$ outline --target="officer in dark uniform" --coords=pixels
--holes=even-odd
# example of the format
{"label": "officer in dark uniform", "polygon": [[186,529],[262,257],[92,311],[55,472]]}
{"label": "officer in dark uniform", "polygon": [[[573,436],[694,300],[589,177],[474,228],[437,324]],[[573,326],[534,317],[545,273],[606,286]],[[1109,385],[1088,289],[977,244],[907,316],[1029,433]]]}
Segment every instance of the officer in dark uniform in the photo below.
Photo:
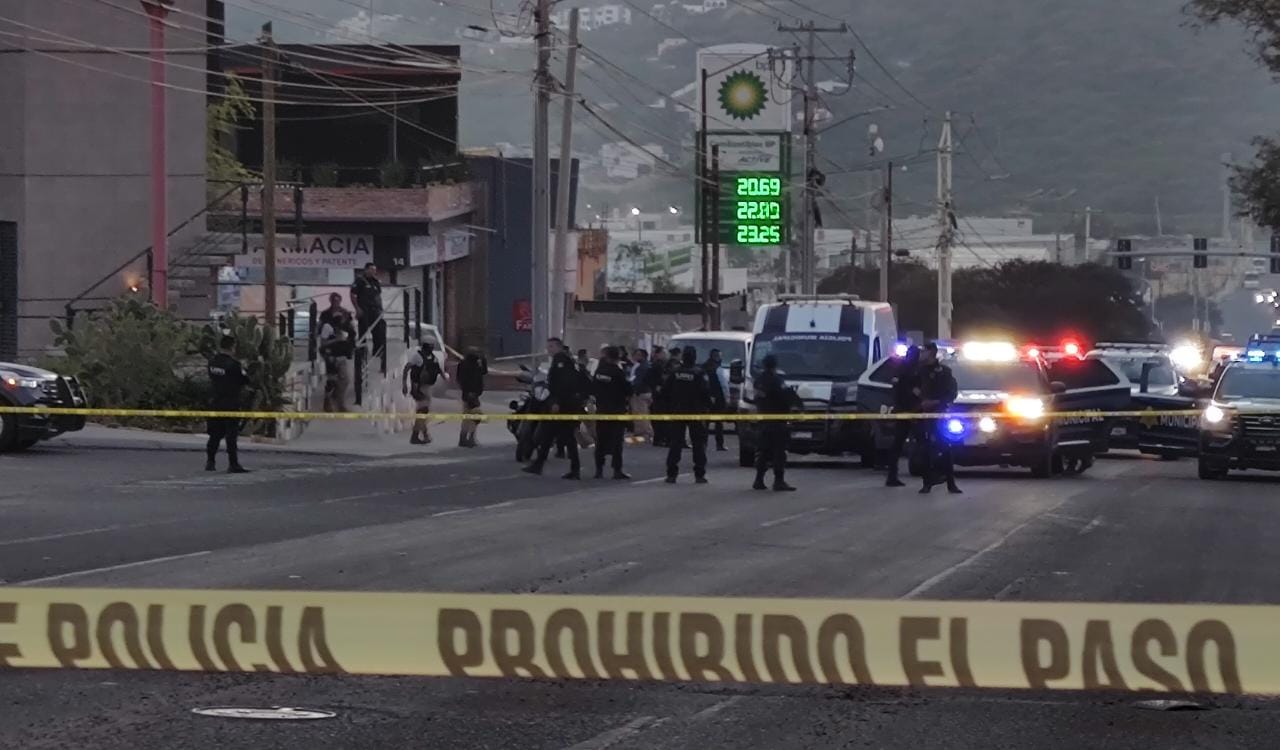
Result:
{"label": "officer in dark uniform", "polygon": [[[566,348],[560,346],[551,360],[547,384],[550,392],[553,414],[579,414],[583,407],[582,381],[573,357]],[[574,420],[555,420],[548,423],[548,429],[541,431],[536,458],[524,471],[533,474],[541,474],[553,444],[560,444],[566,449],[570,462],[570,471],[561,478],[575,480],[580,478],[580,459],[575,433],[578,422]]]}
{"label": "officer in dark uniform", "polygon": [[[893,410],[895,414],[905,414],[919,411],[920,398],[917,392],[919,385],[919,371],[920,347],[911,346],[899,362],[892,382],[894,403]],[[886,487],[901,487],[906,485],[899,479],[899,464],[906,441],[910,435],[915,424],[913,420],[899,419],[891,422],[889,426],[892,433],[892,444],[889,451]]]}
{"label": "officer in dark uniform", "polygon": [[[716,348],[712,348],[709,353],[708,360],[701,366],[709,379],[711,390],[714,414],[724,414],[727,409],[727,396],[718,372],[722,364],[722,356],[720,350]],[[709,426],[714,432],[717,453],[726,451],[724,435],[724,422],[717,420]]]}
{"label": "officer in dark uniform", "polygon": [[[772,466],[774,477],[773,490],[782,492],[793,491],[797,489],[785,483],[786,447],[789,431],[788,422],[779,420],[762,420],[759,424],[759,442],[756,455],[756,476],[753,489],[768,490],[764,480],[767,470]],[[756,407],[760,414],[789,414],[795,402],[795,396],[777,372],[777,358],[771,354],[765,356],[762,361],[763,372],[754,381]]]}
{"label": "officer in dark uniform", "polygon": [[[619,363],[618,347],[610,346],[603,350],[603,358],[592,377],[592,392],[595,399],[597,415],[621,415],[626,413],[632,390],[625,373]],[[600,420],[596,424],[595,467],[595,479],[603,478],[606,457],[612,457],[613,478],[619,480],[631,479],[623,470],[623,441],[626,424],[621,421]]]}
{"label": "officer in dark uniform", "polygon": [[[696,351],[690,348],[682,352],[680,365],[669,373],[663,387],[667,405],[673,414],[707,414],[712,406],[710,386],[707,374],[696,365]],[[667,483],[675,483],[679,472],[679,464],[687,433],[692,447],[695,481],[699,484],[706,484],[706,460],[707,432],[706,422],[701,420],[670,421],[669,446],[667,457]]]}
{"label": "officer in dark uniform", "polygon": [[[219,352],[209,361],[208,370],[211,386],[211,409],[215,411],[237,411],[242,408],[241,391],[249,382],[240,363],[234,358],[235,338],[223,335],[219,342]],[[238,462],[238,436],[241,421],[237,418],[218,417],[207,419],[207,430],[208,434],[206,471],[216,471],[216,456],[220,442],[225,441],[230,473],[248,473]]]}
{"label": "officer in dark uniform", "polygon": [[[951,369],[940,362],[936,343],[930,342],[924,346],[921,356],[919,383],[916,389],[921,400],[920,409],[927,413],[943,413],[957,400],[958,386]],[[956,484],[950,444],[941,435],[939,420],[933,419],[924,421],[924,428],[921,432],[928,459],[926,463],[921,494],[928,494],[934,485],[945,483],[949,492],[955,494],[963,493]]]}

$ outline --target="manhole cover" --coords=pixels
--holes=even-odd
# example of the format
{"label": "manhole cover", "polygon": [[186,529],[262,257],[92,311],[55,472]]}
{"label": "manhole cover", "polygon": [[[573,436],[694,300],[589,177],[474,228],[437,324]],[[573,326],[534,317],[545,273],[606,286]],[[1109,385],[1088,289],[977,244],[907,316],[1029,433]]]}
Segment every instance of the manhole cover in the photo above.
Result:
{"label": "manhole cover", "polygon": [[252,707],[201,707],[192,709],[193,713],[204,716],[221,718],[263,720],[312,720],[333,718],[337,715],[332,712],[314,709],[287,707],[256,708]]}
{"label": "manhole cover", "polygon": [[1135,707],[1141,709],[1163,711],[1193,711],[1206,710],[1206,706],[1190,701],[1182,700],[1160,699],[1147,700],[1139,701],[1134,704]]}

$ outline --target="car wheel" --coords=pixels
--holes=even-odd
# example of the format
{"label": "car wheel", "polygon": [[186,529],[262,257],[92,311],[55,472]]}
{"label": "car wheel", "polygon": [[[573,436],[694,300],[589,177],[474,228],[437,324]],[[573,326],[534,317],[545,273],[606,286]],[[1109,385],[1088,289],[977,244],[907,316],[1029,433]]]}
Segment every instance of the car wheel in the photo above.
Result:
{"label": "car wheel", "polygon": [[1198,475],[1201,480],[1217,480],[1225,478],[1228,474],[1228,469],[1220,465],[1207,460],[1202,456],[1198,462]]}
{"label": "car wheel", "polygon": [[15,414],[0,414],[0,452],[6,452],[14,449],[17,442],[17,419]]}
{"label": "car wheel", "polygon": [[747,468],[755,466],[756,455],[755,451],[752,447],[739,445],[739,463],[740,467]]}
{"label": "car wheel", "polygon": [[1057,455],[1051,448],[1046,448],[1042,454],[1034,459],[1031,465],[1031,472],[1033,477],[1043,479],[1049,478],[1053,476],[1055,472],[1055,468],[1061,467],[1061,457]]}

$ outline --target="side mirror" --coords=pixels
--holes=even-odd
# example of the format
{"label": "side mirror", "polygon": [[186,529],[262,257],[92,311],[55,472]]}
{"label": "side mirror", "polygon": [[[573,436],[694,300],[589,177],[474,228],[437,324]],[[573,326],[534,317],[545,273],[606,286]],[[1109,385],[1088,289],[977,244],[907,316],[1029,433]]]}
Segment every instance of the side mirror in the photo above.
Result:
{"label": "side mirror", "polygon": [[1054,395],[1064,393],[1068,390],[1066,384],[1060,381],[1052,381],[1050,384],[1050,390]]}
{"label": "side mirror", "polygon": [[745,377],[744,364],[741,360],[735,359],[729,364],[729,383],[736,385],[742,385],[745,381]]}
{"label": "side mirror", "polygon": [[1149,387],[1150,375],[1157,364],[1151,362],[1147,362],[1142,364],[1141,374],[1139,384],[1139,393],[1149,393]]}
{"label": "side mirror", "polygon": [[518,401],[514,400],[509,402],[509,408],[513,411],[518,410],[520,405]]}

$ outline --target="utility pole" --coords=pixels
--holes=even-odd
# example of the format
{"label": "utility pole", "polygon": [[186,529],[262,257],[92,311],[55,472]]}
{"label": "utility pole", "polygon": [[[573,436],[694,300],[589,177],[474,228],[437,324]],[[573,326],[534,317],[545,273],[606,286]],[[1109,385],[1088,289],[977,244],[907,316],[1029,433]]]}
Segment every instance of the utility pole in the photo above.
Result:
{"label": "utility pole", "polygon": [[1159,238],[1163,236],[1162,217],[1159,199],[1157,194],[1154,199],[1156,234]]}
{"label": "utility pole", "polygon": [[1092,211],[1091,207],[1085,206],[1085,213],[1084,238],[1083,258],[1083,262],[1087,263],[1092,260],[1091,255],[1090,243],[1091,239]]}
{"label": "utility pole", "polygon": [[879,300],[887,302],[889,298],[890,271],[893,251],[892,240],[893,206],[893,164],[891,160],[886,164],[884,175],[884,225],[882,231],[882,245],[883,249],[879,277]]}
{"label": "utility pole", "polygon": [[1230,182],[1232,174],[1231,165],[1232,154],[1225,152],[1222,156],[1223,179],[1222,190],[1222,236],[1225,242],[1229,244],[1231,236],[1232,199]]}
{"label": "utility pole", "polygon": [[569,38],[564,85],[562,96],[562,122],[556,208],[557,214],[553,269],[551,284],[550,324],[549,329],[555,336],[563,338],[567,315],[566,311],[568,295],[565,284],[570,209],[572,158],[573,103],[575,92],[578,43],[579,9],[572,8],[569,19]]}
{"label": "utility pole", "polygon": [[550,9],[551,0],[537,0],[534,12],[536,32],[537,64],[534,78],[535,98],[535,112],[533,129],[532,202],[532,294],[533,322],[531,352],[536,352],[543,341],[549,337],[549,278],[550,198],[549,113],[551,76],[549,70],[551,55]]}
{"label": "utility pole", "polygon": [[[867,197],[867,203],[864,210],[864,248],[866,252],[863,265],[870,268],[874,261],[874,256],[871,251],[871,224],[873,220],[875,187],[873,187],[875,178],[874,172],[869,170],[864,173],[865,181],[865,193]],[[853,233],[856,235],[856,228]]]}
{"label": "utility pole", "polygon": [[953,309],[952,292],[951,246],[954,238],[954,218],[952,187],[952,114],[947,110],[938,147],[937,176],[937,198],[939,206],[940,235],[938,242],[938,323],[937,338],[948,339],[952,334],[951,326]]}
{"label": "utility pole", "polygon": [[[702,322],[704,330],[710,330],[709,243],[708,233],[718,233],[720,217],[711,207],[712,197],[708,184],[708,131],[708,111],[707,88],[709,73],[705,68],[700,71],[700,125],[696,168],[697,172],[696,188],[699,192],[698,211],[698,230],[700,242],[700,299],[702,306]],[[718,204],[718,195],[715,199]]]}
{"label": "utility pole", "polygon": [[720,148],[717,144],[711,148],[711,169],[712,185],[710,186],[712,198],[711,214],[714,219],[714,224],[717,230],[712,235],[711,277],[707,285],[710,300],[710,316],[711,330],[721,330],[720,291],[720,238],[718,230],[721,198]]}
{"label": "utility pole", "polygon": [[802,57],[797,53],[797,63],[808,63],[800,66],[805,86],[803,91],[804,101],[803,136],[805,140],[804,159],[804,188],[802,196],[802,233],[800,245],[800,289],[803,294],[816,294],[816,262],[814,250],[815,214],[814,210],[818,175],[816,163],[817,133],[815,127],[815,114],[818,95],[815,67],[815,62],[820,59],[814,55],[818,33],[846,33],[849,27],[843,23],[834,27],[818,27],[811,21],[792,27],[778,25],[779,32],[807,33],[806,54]]}
{"label": "utility pole", "polygon": [[275,82],[277,53],[272,34],[272,22],[263,24],[260,42],[262,53],[263,143],[263,186],[261,214],[264,249],[264,301],[265,333],[269,338],[278,329],[276,271],[276,225],[275,202],[277,162],[276,150]]}

